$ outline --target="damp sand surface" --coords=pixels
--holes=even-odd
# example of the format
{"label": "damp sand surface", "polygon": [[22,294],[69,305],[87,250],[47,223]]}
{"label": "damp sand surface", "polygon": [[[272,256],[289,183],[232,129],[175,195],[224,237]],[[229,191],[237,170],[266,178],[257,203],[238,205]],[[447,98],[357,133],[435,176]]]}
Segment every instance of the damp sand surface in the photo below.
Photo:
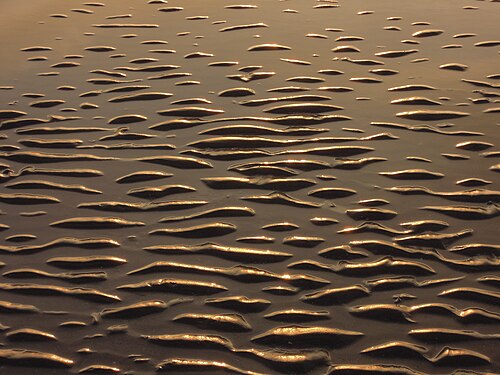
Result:
{"label": "damp sand surface", "polygon": [[154,372],[264,374],[488,374],[500,372],[500,359],[496,344],[500,337],[499,151],[500,97],[498,0],[350,1],[275,0],[250,2],[161,0],[48,1],[24,2],[4,0],[0,6],[0,270],[0,372],[20,374],[149,374]]}

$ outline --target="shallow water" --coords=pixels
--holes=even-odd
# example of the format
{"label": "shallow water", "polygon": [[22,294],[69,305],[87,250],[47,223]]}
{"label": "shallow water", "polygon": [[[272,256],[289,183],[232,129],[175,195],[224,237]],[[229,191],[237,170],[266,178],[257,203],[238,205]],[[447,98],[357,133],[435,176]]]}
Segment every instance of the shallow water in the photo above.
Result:
{"label": "shallow water", "polygon": [[0,216],[2,277],[0,281],[0,373],[35,374],[96,373],[148,374],[158,370],[174,373],[321,374],[482,374],[499,372],[498,338],[500,193],[498,183],[500,87],[497,1],[280,1],[135,1],[70,2],[60,0],[28,2],[5,0],[0,5],[1,60],[0,65]]}

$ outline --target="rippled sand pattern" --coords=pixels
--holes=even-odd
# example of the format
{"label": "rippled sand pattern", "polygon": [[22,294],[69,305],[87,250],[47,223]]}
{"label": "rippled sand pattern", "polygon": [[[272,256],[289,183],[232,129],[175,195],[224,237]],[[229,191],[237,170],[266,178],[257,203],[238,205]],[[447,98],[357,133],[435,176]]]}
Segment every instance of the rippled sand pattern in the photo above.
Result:
{"label": "rippled sand pattern", "polygon": [[149,374],[154,372],[264,374],[492,374],[500,372],[500,324],[499,161],[500,89],[499,0],[377,0],[257,0],[246,4],[221,0],[107,0],[100,2],[49,0],[23,1],[3,0],[0,4],[1,59],[0,64],[0,374]]}

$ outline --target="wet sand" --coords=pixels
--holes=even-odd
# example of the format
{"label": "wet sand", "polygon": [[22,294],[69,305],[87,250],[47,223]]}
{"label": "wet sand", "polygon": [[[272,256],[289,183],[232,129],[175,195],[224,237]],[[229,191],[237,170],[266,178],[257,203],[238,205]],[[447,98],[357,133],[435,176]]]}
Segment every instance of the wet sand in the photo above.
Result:
{"label": "wet sand", "polygon": [[497,344],[500,337],[499,287],[499,129],[500,95],[498,1],[256,1],[252,2],[151,0],[88,2],[4,0],[0,6],[1,61],[0,66],[0,273],[0,373],[31,374],[102,373],[147,374],[157,371],[174,373],[311,374],[487,374],[500,372]]}

